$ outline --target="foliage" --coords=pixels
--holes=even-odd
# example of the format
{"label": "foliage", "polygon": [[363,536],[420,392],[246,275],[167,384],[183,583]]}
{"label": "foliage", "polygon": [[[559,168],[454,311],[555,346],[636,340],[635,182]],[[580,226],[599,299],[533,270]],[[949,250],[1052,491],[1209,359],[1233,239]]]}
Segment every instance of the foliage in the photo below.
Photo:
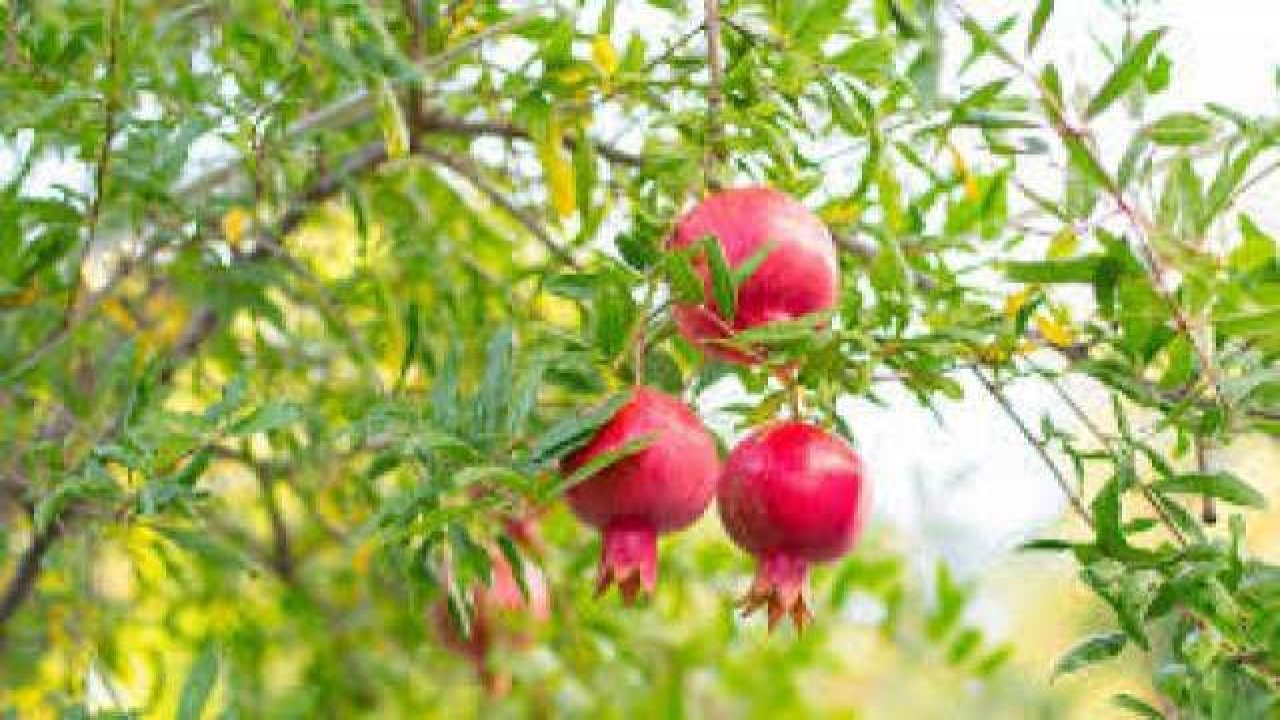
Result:
{"label": "foliage", "polygon": [[[973,678],[991,679],[1009,653],[963,621],[967,594],[943,568],[926,592],[878,542],[819,578],[819,628],[763,643],[727,602],[746,565],[701,528],[664,546],[662,593],[642,612],[589,598],[590,548],[555,504],[568,483],[556,463],[606,420],[636,378],[697,399],[718,383],[737,381],[749,400],[729,408],[740,427],[794,411],[857,438],[836,409],[841,398],[877,400],[883,383],[901,383],[925,405],[960,396],[968,374],[1007,411],[1059,480],[1076,520],[1065,538],[1034,541],[1029,550],[1068,553],[1115,625],[1066,652],[1054,673],[1078,672],[1130,649],[1153,659],[1152,685],[1115,701],[1140,717],[1253,718],[1276,712],[1280,664],[1280,569],[1244,549],[1244,519],[1267,498],[1221,465],[1221,449],[1242,435],[1280,433],[1280,267],[1272,234],[1238,207],[1275,166],[1278,121],[1212,105],[1149,118],[1144,107],[1174,81],[1162,34],[1125,2],[1124,26],[1101,32],[1114,68],[1103,78],[1074,78],[1033,58],[1056,3],[1042,0],[990,27],[950,0],[727,0],[714,23],[686,3],[302,2],[10,2],[5,5],[7,70],[0,72],[0,148],[14,163],[0,190],[0,489],[6,526],[0,558],[9,569],[0,603],[0,707],[54,709],[71,718],[128,706],[192,717],[421,716],[471,696],[436,670],[457,667],[427,637],[425,606],[443,596],[466,618],[470,584],[489,581],[491,546],[553,578],[555,618],[533,651],[501,658],[520,685],[499,711],[594,716],[819,714],[829,708],[803,685],[804,668],[845,662],[828,640],[855,594],[886,610],[873,624],[890,642],[922,641]],[[728,309],[745,273],[703,246],[667,254],[661,242],[681,209],[717,183],[776,185],[818,209],[842,248],[843,297],[824,330],[808,319],[743,332],[734,342],[771,360],[756,370],[709,361],[671,332],[669,302],[708,300],[693,268],[709,262],[715,302]],[[1021,418],[1004,391],[1015,380],[1061,388],[1066,377],[1090,377],[1115,398],[1111,423],[1080,415],[1088,436]],[[501,519],[547,513],[543,547],[520,546]],[[116,688],[122,673],[138,694],[128,703],[88,702],[84,684]],[[1090,126],[1108,120],[1132,129],[1120,153],[1101,148]],[[680,28],[666,38],[637,26],[650,20]],[[778,366],[797,367],[793,387],[774,378]]]}

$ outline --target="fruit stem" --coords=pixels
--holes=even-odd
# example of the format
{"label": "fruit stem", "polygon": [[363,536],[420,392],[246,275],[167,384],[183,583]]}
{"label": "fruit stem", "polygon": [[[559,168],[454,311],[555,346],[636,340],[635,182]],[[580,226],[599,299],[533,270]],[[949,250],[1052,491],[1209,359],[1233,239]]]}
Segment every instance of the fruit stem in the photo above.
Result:
{"label": "fruit stem", "polygon": [[803,400],[802,390],[798,378],[798,371],[793,367],[784,367],[774,371],[774,376],[783,384],[787,394],[788,406],[793,419],[799,421],[804,421]]}
{"label": "fruit stem", "polygon": [[648,312],[656,293],[656,284],[652,275],[648,275],[646,279],[645,296],[633,330],[632,347],[633,379],[634,385],[638,387],[644,384],[645,374],[645,361],[648,338],[647,334]]}

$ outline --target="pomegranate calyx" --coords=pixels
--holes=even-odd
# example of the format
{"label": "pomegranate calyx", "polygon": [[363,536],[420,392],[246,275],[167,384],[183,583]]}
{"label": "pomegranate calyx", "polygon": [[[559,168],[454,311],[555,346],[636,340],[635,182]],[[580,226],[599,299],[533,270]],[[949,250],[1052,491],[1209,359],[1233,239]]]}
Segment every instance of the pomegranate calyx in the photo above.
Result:
{"label": "pomegranate calyx", "polygon": [[806,598],[808,561],[779,551],[760,558],[751,588],[740,603],[743,616],[748,616],[758,609],[766,607],[768,615],[768,628],[771,633],[783,618],[789,615],[798,631],[803,631],[812,619]]}
{"label": "pomegranate calyx", "polygon": [[612,584],[617,584],[626,605],[634,605],[639,596],[652,594],[656,583],[657,569],[656,553],[657,549],[657,532],[653,527],[641,524],[615,523],[604,529],[597,593],[602,596]]}

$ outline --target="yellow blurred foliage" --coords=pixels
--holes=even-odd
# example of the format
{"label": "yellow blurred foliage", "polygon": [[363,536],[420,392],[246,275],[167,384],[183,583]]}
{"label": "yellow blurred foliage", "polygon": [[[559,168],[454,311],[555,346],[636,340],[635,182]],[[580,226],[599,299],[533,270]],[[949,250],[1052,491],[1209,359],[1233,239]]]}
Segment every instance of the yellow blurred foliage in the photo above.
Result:
{"label": "yellow blurred foliage", "polygon": [[608,36],[604,34],[598,34],[593,38],[591,48],[593,61],[602,74],[607,78],[615,74],[619,66],[617,54]]}
{"label": "yellow blurred foliage", "polygon": [[252,222],[252,217],[248,211],[240,207],[233,207],[222,216],[221,223],[222,233],[224,238],[233,250],[239,250]]}

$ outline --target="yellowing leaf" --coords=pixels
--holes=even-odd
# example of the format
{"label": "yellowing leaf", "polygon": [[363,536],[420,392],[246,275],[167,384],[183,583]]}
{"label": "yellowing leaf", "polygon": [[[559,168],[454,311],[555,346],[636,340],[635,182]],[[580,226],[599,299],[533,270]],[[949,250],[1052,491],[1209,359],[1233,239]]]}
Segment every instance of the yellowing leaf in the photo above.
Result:
{"label": "yellowing leaf", "polygon": [[607,77],[614,75],[618,69],[619,63],[618,56],[607,35],[600,34],[593,37],[591,49],[593,61],[602,74]]}
{"label": "yellowing leaf", "polygon": [[120,300],[116,298],[108,298],[101,304],[100,308],[102,313],[122,330],[127,333],[137,332],[138,326],[130,312],[125,308]]}
{"label": "yellowing leaf", "polygon": [[954,145],[948,142],[946,146],[952,158],[954,171],[957,177],[961,178],[964,186],[966,198],[971,201],[977,201],[981,195],[977,180],[971,171],[964,157]]}
{"label": "yellowing leaf", "polygon": [[1047,252],[1047,259],[1064,259],[1073,256],[1079,244],[1079,238],[1070,226],[1065,226],[1051,238]]}
{"label": "yellowing leaf", "polygon": [[847,226],[856,222],[861,216],[863,207],[858,203],[850,201],[851,202],[840,202],[828,204],[819,211],[820,216],[828,225]]}
{"label": "yellowing leaf", "polygon": [[1006,297],[1003,310],[1003,314],[1006,319],[1011,320],[1015,318],[1020,310],[1024,307],[1034,292],[1036,288],[1030,285],[1025,287],[1021,290]]}
{"label": "yellowing leaf", "polygon": [[186,326],[189,314],[186,305],[179,297],[166,293],[149,295],[144,304],[145,313],[149,323],[143,342],[146,347],[155,348],[171,346],[181,335]]}
{"label": "yellowing leaf", "polygon": [[539,154],[543,167],[546,184],[552,207],[558,217],[563,218],[572,214],[576,208],[576,184],[573,166],[564,155],[562,130],[557,116],[553,113],[548,121],[548,132],[539,149]]}
{"label": "yellowing leaf", "polygon": [[451,41],[463,36],[474,30],[483,28],[483,24],[472,16],[475,3],[474,0],[461,0],[454,7],[450,14],[453,26],[449,33],[448,37]]}
{"label": "yellowing leaf", "polygon": [[590,67],[584,63],[577,63],[566,66],[555,73],[556,79],[568,86],[576,86],[584,82],[591,74]]}
{"label": "yellowing leaf", "polygon": [[232,249],[238,250],[251,224],[252,219],[248,211],[239,207],[233,207],[224,214],[221,220],[222,234]]}
{"label": "yellowing leaf", "polygon": [[1075,332],[1068,321],[1042,314],[1035,318],[1036,328],[1045,340],[1056,347],[1063,348],[1073,345],[1075,340]]}
{"label": "yellowing leaf", "polygon": [[363,577],[368,574],[374,547],[372,542],[365,542],[358,545],[353,555],[353,565],[358,575]]}
{"label": "yellowing leaf", "polygon": [[19,290],[6,294],[0,296],[0,309],[9,309],[23,307],[28,305],[35,301],[38,296],[38,291],[34,282],[33,283]]}
{"label": "yellowing leaf", "polygon": [[1006,362],[1010,357],[1009,349],[1005,346],[999,343],[994,342],[978,347],[976,350],[977,357],[986,364],[993,365],[997,365]]}

